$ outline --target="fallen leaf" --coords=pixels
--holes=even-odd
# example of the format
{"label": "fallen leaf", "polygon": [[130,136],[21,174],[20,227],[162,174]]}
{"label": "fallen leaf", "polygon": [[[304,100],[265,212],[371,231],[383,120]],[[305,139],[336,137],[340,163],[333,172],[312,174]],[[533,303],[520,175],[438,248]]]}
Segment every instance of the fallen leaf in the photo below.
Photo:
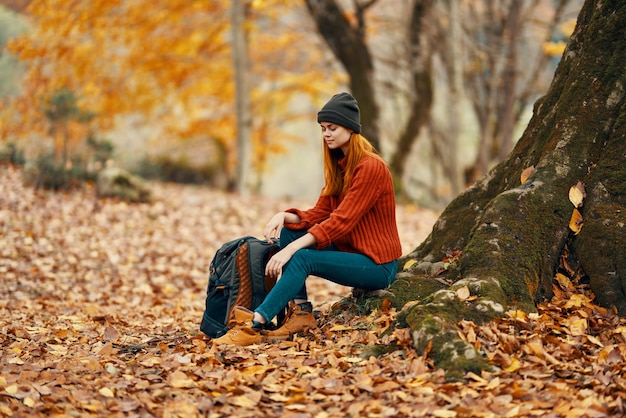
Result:
{"label": "fallen leaf", "polygon": [[259,402],[261,398],[261,392],[257,393],[247,393],[246,395],[236,396],[229,400],[229,403],[232,405],[244,408],[254,408]]}
{"label": "fallen leaf", "polygon": [[529,177],[531,177],[536,171],[535,167],[534,166],[530,166],[523,170],[520,177],[521,183],[521,184],[525,184]]}
{"label": "fallen leaf", "polygon": [[571,335],[578,336],[585,335],[587,331],[588,327],[588,324],[586,319],[582,318],[572,318],[574,319],[570,320],[568,325]]}
{"label": "fallen leaf", "polygon": [[576,209],[577,208],[582,207],[584,198],[585,197],[584,192],[584,186],[582,186],[582,183],[578,182],[578,184],[570,188],[569,193],[569,199]]}
{"label": "fallen leaf", "polygon": [[510,363],[504,370],[510,373],[514,372],[520,369],[521,367],[520,361],[516,358],[511,358],[511,362]]}
{"label": "fallen leaf", "polygon": [[564,290],[569,290],[574,289],[574,288],[569,278],[561,273],[557,273],[555,276],[555,280],[559,283],[560,287]]}
{"label": "fallen leaf", "polygon": [[99,393],[103,396],[107,398],[112,398],[115,396],[112,390],[107,387],[103,387],[105,388],[101,388],[98,392]]}
{"label": "fallen leaf", "polygon": [[572,294],[566,302],[565,301],[564,307],[569,309],[574,308],[579,308],[588,305],[590,302],[587,296],[579,294]]}
{"label": "fallen leaf", "polygon": [[383,392],[390,391],[400,388],[399,384],[393,381],[386,381],[386,382],[375,385],[375,390],[381,393]]}
{"label": "fallen leaf", "polygon": [[579,211],[576,209],[574,209],[569,223],[569,227],[575,234],[576,236],[581,231],[583,224],[583,218]]}
{"label": "fallen leaf", "polygon": [[107,326],[105,329],[103,340],[107,342],[115,342],[119,339],[120,335],[120,334],[117,329],[112,326]]}
{"label": "fallen leaf", "polygon": [[108,356],[113,353],[114,349],[113,350],[113,345],[111,342],[107,342],[98,352],[97,354],[102,357],[104,357]]}
{"label": "fallen leaf", "polygon": [[410,259],[404,264],[403,269],[405,271],[409,269],[415,264],[418,262],[414,259]]}
{"label": "fallen leaf", "polygon": [[241,371],[242,375],[253,375],[262,374],[266,372],[270,369],[270,367],[258,365],[254,365],[246,368]]}
{"label": "fallen leaf", "polygon": [[353,328],[340,324],[334,326],[329,330],[334,332],[337,331],[347,331],[352,329]]}
{"label": "fallen leaf", "polygon": [[543,345],[541,339],[537,338],[536,338],[526,343],[526,347],[531,351],[529,352],[537,356],[543,356]]}
{"label": "fallen leaf", "polygon": [[604,347],[604,345],[599,339],[594,336],[590,335],[586,335],[587,339],[594,344],[600,347]]}
{"label": "fallen leaf", "polygon": [[13,384],[5,388],[5,391],[7,394],[14,395],[18,392],[18,386],[17,384]]}
{"label": "fallen leaf", "polygon": [[175,388],[190,388],[195,387],[195,382],[187,376],[184,372],[176,371],[169,376],[168,381],[171,386]]}
{"label": "fallen leaf", "polygon": [[464,286],[456,290],[457,297],[462,301],[466,301],[470,296],[470,291],[468,287],[469,286]]}
{"label": "fallen leaf", "polygon": [[452,418],[457,417],[458,414],[454,411],[453,410],[439,409],[435,409],[432,414],[434,417],[441,418]]}

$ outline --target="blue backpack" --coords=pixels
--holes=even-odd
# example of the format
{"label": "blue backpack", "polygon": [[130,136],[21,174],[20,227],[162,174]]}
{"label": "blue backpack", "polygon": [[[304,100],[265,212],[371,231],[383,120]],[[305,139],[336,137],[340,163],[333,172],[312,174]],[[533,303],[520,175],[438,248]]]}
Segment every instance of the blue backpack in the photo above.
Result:
{"label": "blue backpack", "polygon": [[241,238],[227,242],[220,247],[211,262],[210,266],[205,308],[200,327],[201,331],[211,338],[217,338],[225,334],[233,325],[234,316],[233,311],[234,306],[243,306],[251,310],[256,309],[263,301],[277,281],[265,276],[265,268],[268,261],[280,248],[278,242],[270,243],[252,236],[246,236]]}

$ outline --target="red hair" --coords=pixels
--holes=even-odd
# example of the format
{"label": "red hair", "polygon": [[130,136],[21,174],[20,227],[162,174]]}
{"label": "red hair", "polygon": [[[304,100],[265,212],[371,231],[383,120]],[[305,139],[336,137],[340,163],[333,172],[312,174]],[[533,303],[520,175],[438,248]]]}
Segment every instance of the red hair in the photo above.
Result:
{"label": "red hair", "polygon": [[325,186],[321,194],[327,196],[337,196],[347,193],[352,176],[357,165],[364,157],[371,156],[384,162],[384,161],[370,142],[364,137],[358,133],[352,132],[349,142],[349,147],[345,169],[342,169],[337,162],[345,156],[340,149],[330,149],[325,143],[323,149]]}

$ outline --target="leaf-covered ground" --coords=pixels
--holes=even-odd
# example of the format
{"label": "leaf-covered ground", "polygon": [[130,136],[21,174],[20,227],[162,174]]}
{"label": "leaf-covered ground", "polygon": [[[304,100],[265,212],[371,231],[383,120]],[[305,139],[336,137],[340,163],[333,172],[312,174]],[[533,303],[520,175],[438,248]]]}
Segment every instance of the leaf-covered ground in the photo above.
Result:
{"label": "leaf-covered ground", "polygon": [[[592,303],[593,297],[573,272],[555,278],[556,297],[540,306],[538,315],[510,312],[506,318],[480,327],[470,322],[459,323],[459,335],[479,348],[494,366],[494,371],[467,375],[464,382],[446,382],[442,371],[433,368],[427,354],[419,357],[411,348],[407,329],[382,335],[395,317],[393,308],[359,316],[359,307],[351,306],[350,290],[311,277],[308,290],[320,315],[318,330],[282,343],[216,349],[197,329],[203,309],[207,267],[215,250],[225,241],[246,234],[258,235],[271,214],[288,206],[309,206],[310,202],[241,197],[196,187],[155,185],[156,201],[151,204],[132,205],[112,200],[96,200],[92,190],[55,194],[22,187],[18,171],[0,166],[0,415],[24,417],[50,416],[209,417],[235,416],[300,417],[498,417],[505,416],[590,417],[623,416],[626,393],[626,321]],[[407,206],[398,207],[398,219],[405,253],[427,236],[437,214]],[[375,357],[362,355],[377,344],[395,344],[405,348]]]}

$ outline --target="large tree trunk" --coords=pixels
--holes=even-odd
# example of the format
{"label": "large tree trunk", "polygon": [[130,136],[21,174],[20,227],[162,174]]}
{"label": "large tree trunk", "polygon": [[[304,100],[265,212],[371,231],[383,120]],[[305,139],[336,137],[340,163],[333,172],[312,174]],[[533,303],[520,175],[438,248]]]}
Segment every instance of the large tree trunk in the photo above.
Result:
{"label": "large tree trunk", "polygon": [[[509,157],[480,181],[450,203],[436,223],[430,236],[401,262],[402,270],[391,289],[395,295],[394,305],[400,307],[409,301],[418,301],[403,310],[399,318],[400,325],[410,325],[414,347],[422,353],[431,344],[430,352],[437,364],[454,373],[480,369],[487,364],[472,347],[459,339],[454,327],[461,318],[482,322],[501,316],[509,309],[535,310],[536,302],[551,296],[553,279],[564,247],[574,249],[600,304],[617,307],[621,315],[626,315],[626,262],[624,258],[626,213],[626,106],[624,98],[626,94],[626,3],[619,1],[587,0],[580,13],[576,29],[564,54],[548,93],[536,103],[533,118]],[[569,189],[580,181],[586,185],[587,196],[580,210],[584,220],[582,231],[577,236],[568,228],[574,207],[568,197]],[[520,174],[529,167],[534,167],[533,174],[522,184]],[[474,297],[463,299],[457,291],[466,286]],[[434,277],[434,271],[447,270],[447,276]]]}

